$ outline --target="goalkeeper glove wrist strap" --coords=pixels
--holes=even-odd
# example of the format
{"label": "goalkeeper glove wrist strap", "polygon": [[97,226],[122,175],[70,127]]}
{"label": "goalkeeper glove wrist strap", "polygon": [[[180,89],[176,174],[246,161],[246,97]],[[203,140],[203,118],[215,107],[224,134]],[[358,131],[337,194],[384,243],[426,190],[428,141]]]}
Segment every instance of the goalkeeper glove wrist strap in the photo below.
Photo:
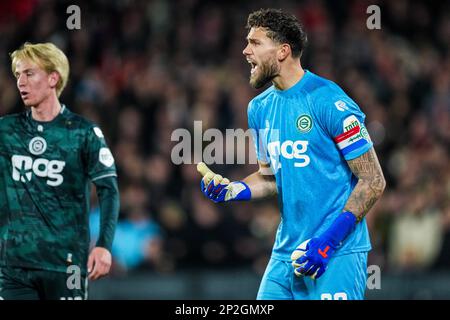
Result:
{"label": "goalkeeper glove wrist strap", "polygon": [[323,237],[329,239],[333,246],[338,247],[353,230],[357,222],[355,215],[351,211],[347,211],[340,214],[339,215],[332,224],[323,235]]}
{"label": "goalkeeper glove wrist strap", "polygon": [[230,183],[230,190],[228,191],[232,192],[232,195],[230,199],[232,201],[246,201],[251,199],[251,192],[250,188],[245,182],[241,181],[237,181]]}

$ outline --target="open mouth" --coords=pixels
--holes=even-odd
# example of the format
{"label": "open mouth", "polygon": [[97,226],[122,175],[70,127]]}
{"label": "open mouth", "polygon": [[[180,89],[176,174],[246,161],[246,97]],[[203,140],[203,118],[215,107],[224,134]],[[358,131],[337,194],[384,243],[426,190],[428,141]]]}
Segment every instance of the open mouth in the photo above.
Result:
{"label": "open mouth", "polygon": [[28,92],[26,91],[20,91],[20,96],[21,94],[22,99],[26,99],[28,96]]}
{"label": "open mouth", "polygon": [[256,71],[258,67],[257,63],[255,63],[255,62],[251,60],[247,60],[248,62],[251,66],[251,74],[253,75]]}

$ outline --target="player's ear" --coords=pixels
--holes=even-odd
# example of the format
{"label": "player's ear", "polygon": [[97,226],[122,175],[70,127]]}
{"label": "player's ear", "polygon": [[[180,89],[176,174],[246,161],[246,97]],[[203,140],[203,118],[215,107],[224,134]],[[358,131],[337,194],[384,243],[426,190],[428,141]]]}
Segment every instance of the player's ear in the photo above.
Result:
{"label": "player's ear", "polygon": [[50,73],[49,72],[48,79],[50,87],[55,88],[57,85],[60,78],[60,76],[58,72],[54,71]]}
{"label": "player's ear", "polygon": [[277,52],[277,57],[279,61],[283,61],[284,60],[291,54],[291,48],[289,44],[285,43],[284,43],[282,44],[281,44]]}

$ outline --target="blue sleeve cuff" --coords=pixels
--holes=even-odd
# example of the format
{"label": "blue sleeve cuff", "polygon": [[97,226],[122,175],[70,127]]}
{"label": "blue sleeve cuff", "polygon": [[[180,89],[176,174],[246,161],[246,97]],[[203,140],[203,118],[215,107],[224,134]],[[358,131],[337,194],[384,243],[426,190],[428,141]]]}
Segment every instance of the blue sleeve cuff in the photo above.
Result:
{"label": "blue sleeve cuff", "polygon": [[368,151],[373,146],[373,142],[370,142],[363,145],[363,146],[355,150],[348,153],[344,156],[345,160],[352,160],[360,156]]}

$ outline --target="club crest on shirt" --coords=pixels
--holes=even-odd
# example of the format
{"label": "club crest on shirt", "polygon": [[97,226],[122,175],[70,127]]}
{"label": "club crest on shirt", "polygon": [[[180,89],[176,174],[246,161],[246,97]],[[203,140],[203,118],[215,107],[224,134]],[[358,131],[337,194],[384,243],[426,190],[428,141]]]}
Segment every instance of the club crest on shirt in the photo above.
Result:
{"label": "club crest on shirt", "polygon": [[371,142],[371,140],[368,132],[364,125],[361,125],[361,133],[363,138],[369,142]]}
{"label": "club crest on shirt", "polygon": [[47,146],[47,144],[44,138],[37,136],[32,139],[29,144],[29,151],[34,155],[39,155],[43,154],[46,150]]}
{"label": "club crest on shirt", "polygon": [[299,131],[303,133],[307,133],[311,130],[313,126],[313,122],[311,116],[307,115],[308,114],[303,114],[298,117],[296,121],[296,126]]}

